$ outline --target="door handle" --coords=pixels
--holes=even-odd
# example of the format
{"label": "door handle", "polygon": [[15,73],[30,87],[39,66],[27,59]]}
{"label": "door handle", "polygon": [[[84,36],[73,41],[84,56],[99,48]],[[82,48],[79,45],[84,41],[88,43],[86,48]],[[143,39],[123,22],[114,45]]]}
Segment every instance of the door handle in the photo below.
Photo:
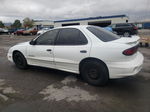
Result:
{"label": "door handle", "polygon": [[46,51],[53,51],[51,49],[47,49]]}
{"label": "door handle", "polygon": [[85,50],[81,50],[80,53],[87,53],[87,51]]}

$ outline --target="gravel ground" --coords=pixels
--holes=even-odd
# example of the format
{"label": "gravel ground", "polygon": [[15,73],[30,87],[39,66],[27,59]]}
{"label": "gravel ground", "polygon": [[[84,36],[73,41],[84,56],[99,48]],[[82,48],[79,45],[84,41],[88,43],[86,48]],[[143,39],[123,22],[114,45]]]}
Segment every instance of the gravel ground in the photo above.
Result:
{"label": "gravel ground", "polygon": [[143,30],[138,30],[138,33],[140,37],[143,37],[150,38],[150,29],[141,29]]}
{"label": "gravel ground", "polygon": [[104,87],[97,87],[91,86],[84,82],[74,74],[51,69],[44,68],[38,67],[31,67],[26,70],[21,70],[17,69],[15,65],[7,60],[6,55],[9,48],[17,43],[31,40],[35,36],[16,36],[14,37],[5,35],[0,35],[0,112],[61,112],[95,112],[134,112],[132,111],[139,112],[150,112],[150,106],[149,108],[150,102],[150,48],[141,48],[139,49],[143,54],[145,58],[143,67],[142,71],[133,77],[129,77],[121,79],[110,80],[110,82]]}

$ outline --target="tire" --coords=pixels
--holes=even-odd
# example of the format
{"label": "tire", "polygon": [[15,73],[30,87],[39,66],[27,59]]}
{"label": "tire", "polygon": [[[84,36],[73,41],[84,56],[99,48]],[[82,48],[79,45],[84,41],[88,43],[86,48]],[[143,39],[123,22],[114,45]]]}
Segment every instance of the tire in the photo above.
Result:
{"label": "tire", "polygon": [[130,36],[130,32],[124,32],[123,36],[125,37],[129,37]]}
{"label": "tire", "polygon": [[147,43],[145,43],[145,47],[149,47],[149,44]]}
{"label": "tire", "polygon": [[142,42],[140,42],[139,45],[141,48],[143,46]]}
{"label": "tire", "polygon": [[17,68],[22,69],[26,69],[27,67],[27,62],[25,58],[22,53],[18,52],[15,52],[13,55],[13,60],[15,64],[17,67]]}
{"label": "tire", "polygon": [[80,73],[81,73],[82,78],[88,83],[95,86],[102,86],[106,84],[107,83],[109,79],[109,75],[107,67],[101,62],[93,60],[89,60],[91,61],[87,61],[82,64]]}

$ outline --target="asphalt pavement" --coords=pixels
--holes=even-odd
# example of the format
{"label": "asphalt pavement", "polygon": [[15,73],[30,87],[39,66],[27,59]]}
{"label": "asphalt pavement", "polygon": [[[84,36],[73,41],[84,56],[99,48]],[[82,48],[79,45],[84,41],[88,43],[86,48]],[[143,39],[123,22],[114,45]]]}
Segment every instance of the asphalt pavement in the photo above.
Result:
{"label": "asphalt pavement", "polygon": [[135,76],[121,79],[117,79],[111,80],[109,82],[106,86],[102,87],[97,87],[89,85],[83,81],[75,74],[70,73],[46,68],[38,67],[33,66],[26,70],[21,70],[17,68],[14,64],[8,61],[6,56],[9,48],[17,43],[22,42],[29,41],[36,36],[16,36],[0,35],[0,112],[150,112],[150,48],[138,48],[143,54],[145,58],[143,67],[142,71]]}

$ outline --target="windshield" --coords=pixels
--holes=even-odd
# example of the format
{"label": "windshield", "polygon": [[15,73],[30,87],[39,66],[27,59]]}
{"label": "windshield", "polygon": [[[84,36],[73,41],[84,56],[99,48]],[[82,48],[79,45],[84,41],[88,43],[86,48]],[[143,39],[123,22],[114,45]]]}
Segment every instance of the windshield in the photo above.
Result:
{"label": "windshield", "polygon": [[88,29],[88,30],[102,41],[105,42],[107,42],[115,40],[120,38],[120,37],[116,35],[109,31],[108,31],[96,26],[90,26],[86,28]]}

